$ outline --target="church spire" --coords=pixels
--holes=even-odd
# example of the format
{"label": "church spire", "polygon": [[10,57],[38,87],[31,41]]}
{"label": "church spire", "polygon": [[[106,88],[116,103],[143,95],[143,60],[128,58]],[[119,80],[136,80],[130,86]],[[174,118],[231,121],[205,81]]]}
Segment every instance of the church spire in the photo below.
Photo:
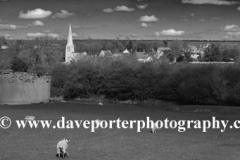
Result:
{"label": "church spire", "polygon": [[68,39],[67,44],[69,45],[73,45],[72,31],[71,24],[70,22],[69,28]]}
{"label": "church spire", "polygon": [[72,35],[72,31],[71,24],[69,26],[69,30],[67,42],[65,53],[65,62],[68,63],[69,63],[74,56],[73,52],[74,53],[75,52],[74,47]]}

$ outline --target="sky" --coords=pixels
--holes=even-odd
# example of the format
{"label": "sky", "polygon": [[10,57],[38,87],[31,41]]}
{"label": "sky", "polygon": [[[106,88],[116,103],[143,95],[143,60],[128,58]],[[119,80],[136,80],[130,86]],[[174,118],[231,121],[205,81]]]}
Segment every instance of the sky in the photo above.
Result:
{"label": "sky", "polygon": [[196,40],[240,40],[240,0],[0,0],[0,36],[10,39],[31,39],[40,36],[51,36],[57,38],[67,38],[69,24],[71,23],[74,37],[74,39],[84,39],[88,38],[101,39],[141,39],[164,40],[173,39]]}

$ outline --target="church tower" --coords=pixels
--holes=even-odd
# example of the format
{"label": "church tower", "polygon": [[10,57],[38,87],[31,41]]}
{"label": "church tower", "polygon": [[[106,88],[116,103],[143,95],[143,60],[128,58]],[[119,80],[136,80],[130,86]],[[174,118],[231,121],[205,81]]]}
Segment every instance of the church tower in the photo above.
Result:
{"label": "church tower", "polygon": [[71,23],[69,26],[69,30],[67,43],[65,53],[65,63],[70,63],[70,62],[73,57],[73,53],[75,52],[73,43],[72,32]]}

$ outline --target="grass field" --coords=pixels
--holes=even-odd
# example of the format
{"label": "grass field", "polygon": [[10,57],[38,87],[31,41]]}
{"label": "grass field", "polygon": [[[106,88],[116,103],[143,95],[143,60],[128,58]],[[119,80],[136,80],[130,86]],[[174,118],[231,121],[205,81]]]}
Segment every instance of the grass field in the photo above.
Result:
{"label": "grass field", "polygon": [[[167,118],[171,120],[201,120],[210,119],[214,114],[201,114],[185,113],[169,112],[162,110],[155,106],[149,107],[114,104],[105,104],[101,106],[96,103],[67,103],[54,103],[30,105],[10,106],[4,105],[0,106],[0,117],[7,116],[12,119],[12,126],[8,129],[0,129],[0,160],[49,160],[58,159],[55,157],[56,151],[56,143],[63,138],[67,138],[71,140],[69,144],[69,152],[70,156],[66,159],[77,160],[164,160],[237,160],[240,156],[240,138],[239,130],[234,129],[221,133],[220,130],[208,130],[205,134],[201,130],[191,129],[183,133],[179,133],[176,129],[164,129],[158,130],[156,134],[151,134],[149,129],[145,129],[140,133],[136,133],[136,127],[133,129],[98,129],[92,134],[89,129],[79,128],[81,129],[42,129],[41,127],[37,129],[18,129],[16,124],[13,121],[22,119],[26,116],[30,115],[34,116],[39,120],[52,120],[54,124],[63,116],[68,120],[93,120],[97,119],[108,120],[114,120],[119,118],[123,120],[146,120],[147,116],[154,120],[163,120]],[[233,117],[221,115],[215,115],[217,118],[234,120],[237,116]]]}

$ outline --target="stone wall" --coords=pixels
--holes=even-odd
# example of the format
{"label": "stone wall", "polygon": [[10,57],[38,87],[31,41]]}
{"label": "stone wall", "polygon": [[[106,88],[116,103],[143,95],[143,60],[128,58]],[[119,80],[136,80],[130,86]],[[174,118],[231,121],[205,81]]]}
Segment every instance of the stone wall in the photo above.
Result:
{"label": "stone wall", "polygon": [[13,72],[11,70],[7,71],[0,71],[0,104],[29,104],[34,103],[49,102],[50,98],[50,96],[51,76],[46,75],[39,77],[34,73],[20,72]]}

